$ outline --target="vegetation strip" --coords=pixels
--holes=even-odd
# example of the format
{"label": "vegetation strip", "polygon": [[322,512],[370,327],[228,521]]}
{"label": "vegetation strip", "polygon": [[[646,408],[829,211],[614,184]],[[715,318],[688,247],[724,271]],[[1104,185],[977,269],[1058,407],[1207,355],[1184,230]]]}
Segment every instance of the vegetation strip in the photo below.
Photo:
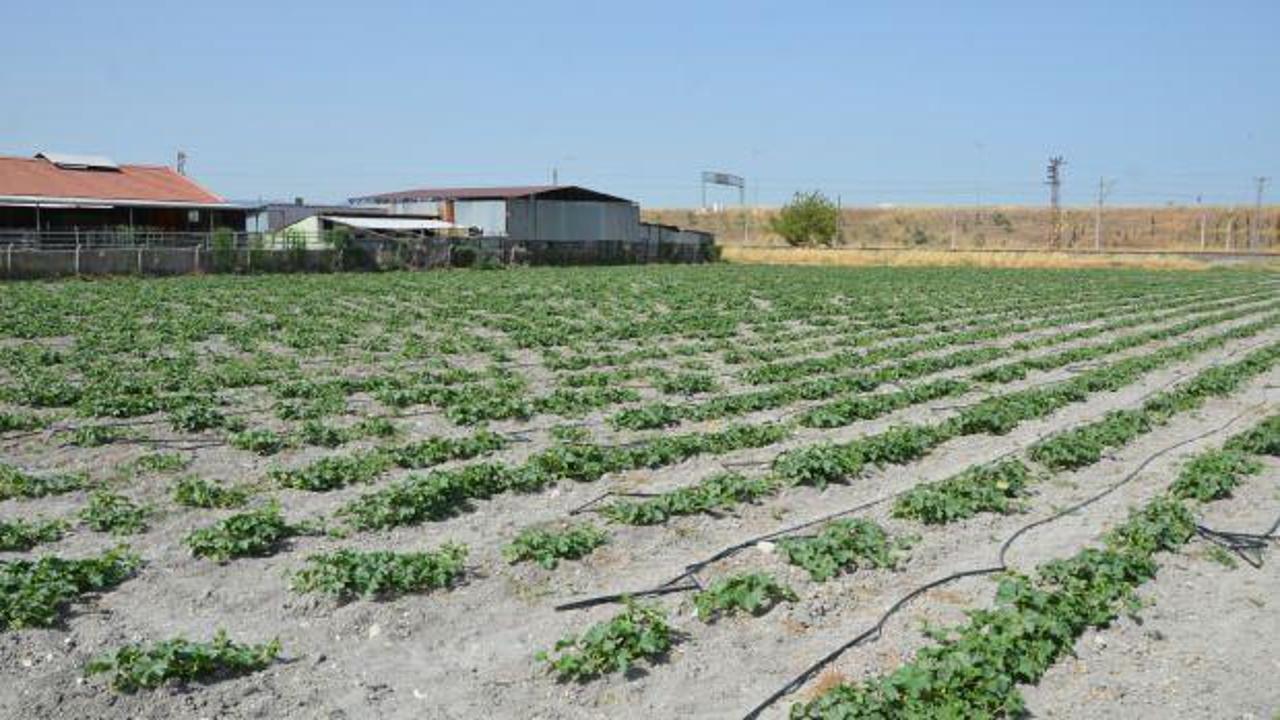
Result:
{"label": "vegetation strip", "polygon": [[[1212,450],[1184,466],[1172,491],[1161,495],[1130,514],[1128,520],[1104,535],[1102,548],[1086,548],[1070,558],[1044,563],[1032,577],[1011,571],[999,584],[996,609],[970,611],[967,624],[927,632],[937,643],[918,652],[916,658],[890,674],[852,685],[840,685],[812,701],[791,706],[791,718],[868,718],[1018,716],[1027,710],[1017,685],[1037,683],[1050,666],[1072,649],[1075,640],[1088,628],[1106,627],[1123,611],[1136,612],[1139,607],[1135,588],[1157,575],[1156,553],[1176,551],[1193,537],[1196,527],[1193,511],[1183,498],[1223,497],[1218,488],[1238,480],[1239,465],[1220,465],[1204,460],[1217,454]],[[1280,425],[1274,416],[1261,426],[1264,447],[1280,447]],[[1227,444],[1238,450],[1246,445],[1234,439]]]}
{"label": "vegetation strip", "polygon": [[326,594],[343,601],[353,598],[388,598],[450,587],[463,577],[468,550],[464,545],[446,544],[438,550],[429,552],[397,553],[385,551],[362,552],[348,549],[308,557],[307,566],[293,574],[292,587],[297,592]]}
{"label": "vegetation strip", "polygon": [[151,645],[132,644],[94,659],[85,668],[86,676],[108,673],[112,674],[110,685],[116,691],[127,693],[155,689],[171,681],[202,681],[250,674],[267,668],[276,660],[282,649],[279,639],[260,645],[241,645],[230,640],[224,630],[219,630],[210,643],[192,642],[180,637]]}
{"label": "vegetation strip", "polygon": [[141,565],[141,559],[124,546],[106,552],[99,556],[80,560],[69,560],[56,557],[46,557],[35,560],[0,561],[0,631],[54,626],[63,616],[70,605],[89,593],[108,590],[131,578]]}

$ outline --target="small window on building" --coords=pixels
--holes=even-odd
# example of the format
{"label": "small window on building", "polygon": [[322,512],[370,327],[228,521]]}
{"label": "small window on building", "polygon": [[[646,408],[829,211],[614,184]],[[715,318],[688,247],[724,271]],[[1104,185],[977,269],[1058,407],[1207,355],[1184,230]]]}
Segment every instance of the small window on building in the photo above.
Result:
{"label": "small window on building", "polygon": [[194,224],[200,222],[200,210],[188,210],[187,218],[188,216],[188,222]]}

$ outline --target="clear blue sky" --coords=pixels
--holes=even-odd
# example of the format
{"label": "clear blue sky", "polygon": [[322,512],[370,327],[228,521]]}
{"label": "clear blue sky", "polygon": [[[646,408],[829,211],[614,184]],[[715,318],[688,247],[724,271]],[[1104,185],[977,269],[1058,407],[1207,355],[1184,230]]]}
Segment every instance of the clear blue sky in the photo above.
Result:
{"label": "clear blue sky", "polygon": [[[1044,160],[1055,152],[1067,156],[1065,201],[1089,203],[1101,174],[1117,180],[1112,201],[1121,204],[1181,202],[1250,202],[1253,175],[1280,175],[1280,2],[1129,0],[1055,2],[517,2],[311,2],[10,2],[3,11],[4,41],[0,46],[0,153],[27,155],[43,149],[107,154],[121,161],[169,163],[180,147],[190,155],[189,172],[219,193],[235,199],[304,197],[319,201],[416,186],[545,182],[556,165],[562,181],[589,185],[665,207],[697,204],[699,170],[719,169],[746,175],[760,204],[778,204],[798,189],[820,189],[851,204],[924,204],[1044,201]],[[1280,199],[1280,177],[1268,194]]]}

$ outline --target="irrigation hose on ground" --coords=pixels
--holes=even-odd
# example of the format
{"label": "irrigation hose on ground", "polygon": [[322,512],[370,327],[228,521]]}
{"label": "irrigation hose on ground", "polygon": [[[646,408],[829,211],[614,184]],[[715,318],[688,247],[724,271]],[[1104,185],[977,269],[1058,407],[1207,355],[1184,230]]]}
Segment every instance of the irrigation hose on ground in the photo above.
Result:
{"label": "irrigation hose on ground", "polygon": [[842,654],[870,639],[877,638],[886,622],[912,600],[931,589],[968,577],[993,574],[1009,570],[1007,559],[1008,551],[1017,540],[1033,529],[1044,526],[1083,509],[1103,499],[1134,479],[1159,458],[1177,449],[1223,431],[1259,407],[1255,406],[1236,415],[1224,424],[1166,447],[1149,456],[1133,470],[1119,480],[1092,496],[1052,515],[1019,528],[1001,545],[998,566],[958,572],[935,580],[909,592],[892,605],[873,626],[813,664],[745,715],[743,720],[755,720],[761,713],[786,696],[796,691]]}
{"label": "irrigation hose on ground", "polygon": [[[999,548],[998,565],[951,573],[928,582],[906,593],[891,605],[872,626],[818,660],[746,714],[743,720],[753,720],[784,697],[795,692],[847,651],[870,640],[878,639],[888,621],[914,599],[938,587],[966,578],[995,574],[1009,570],[1008,553],[1017,540],[1031,531],[1084,509],[1110,495],[1133,480],[1158,459],[1175,450],[1225,430],[1262,406],[1254,406],[1234,416],[1221,425],[1166,447],[1150,455],[1133,470],[1098,493],[1052,515],[1019,528]],[[787,535],[888,502],[910,491],[905,490],[747,540],[728,547],[707,558],[687,565],[684,572],[661,585],[640,591],[597,596],[555,606],[556,611],[574,610],[620,602],[627,598],[650,597],[704,589],[695,573],[710,565],[763,542]],[[1266,534],[1227,533],[1205,529],[1208,533],[1197,531],[1206,539],[1231,543],[1230,550],[1238,553],[1253,551],[1258,544],[1265,546],[1267,539],[1273,539],[1280,523],[1279,519]],[[1019,452],[1013,449],[987,462],[994,462]],[[588,508],[610,494],[606,494],[586,504]]]}

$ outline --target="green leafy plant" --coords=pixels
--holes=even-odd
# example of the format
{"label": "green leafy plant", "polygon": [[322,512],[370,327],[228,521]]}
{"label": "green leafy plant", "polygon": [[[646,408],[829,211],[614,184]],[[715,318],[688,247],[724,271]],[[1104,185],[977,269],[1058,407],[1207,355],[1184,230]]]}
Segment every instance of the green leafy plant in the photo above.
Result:
{"label": "green leafy plant", "polygon": [[656,385],[661,392],[670,395],[692,395],[714,391],[717,387],[715,377],[708,373],[701,373],[687,372],[668,375],[660,379]]}
{"label": "green leafy plant", "polygon": [[291,525],[285,521],[278,504],[274,502],[262,508],[231,516],[210,527],[194,531],[185,538],[184,543],[190,547],[194,555],[224,563],[233,558],[254,556],[259,557],[274,554],[285,540],[302,532],[302,528]]}
{"label": "green leafy plant", "polygon": [[86,477],[80,474],[62,474],[32,475],[10,465],[0,463],[0,500],[15,498],[35,498],[63,494],[82,489],[86,486]]}
{"label": "green leafy plant", "polygon": [[53,626],[71,604],[87,593],[105,591],[121,583],[133,575],[142,562],[138,556],[121,546],[99,556],[81,560],[69,560],[48,556],[34,561],[0,561],[0,630]]}
{"label": "green leafy plant", "polygon": [[770,575],[762,573],[745,573],[717,580],[706,589],[695,594],[693,600],[699,617],[705,621],[710,621],[722,615],[743,612],[757,616],[765,614],[778,603],[784,601],[797,601],[798,597],[792,588],[782,584]]}
{"label": "green leafy plant", "polygon": [[174,501],[183,506],[198,508],[236,508],[245,505],[252,492],[246,487],[228,487],[194,476],[180,478],[174,485],[173,494]]}
{"label": "green leafy plant", "polygon": [[234,433],[230,438],[230,444],[234,447],[264,456],[276,454],[285,447],[285,440],[277,433],[269,429],[261,428]]}
{"label": "green leafy plant", "polygon": [[292,584],[294,591],[324,593],[344,600],[354,597],[389,597],[450,587],[463,576],[468,552],[464,545],[446,544],[435,552],[397,553],[383,551],[367,552],[340,550],[332,553],[312,555],[307,560],[307,566],[294,574]]}
{"label": "green leafy plant", "polygon": [[668,652],[678,637],[667,621],[666,613],[659,606],[642,604],[628,598],[623,611],[608,621],[594,625],[580,636],[570,635],[558,641],[552,652],[539,652],[536,657],[549,665],[561,680],[585,680],[604,674],[614,672],[625,673],[640,660],[656,661]]}
{"label": "green leafy plant", "polygon": [[843,572],[850,572],[861,566],[877,568],[895,568],[901,559],[901,553],[910,543],[905,539],[892,540],[881,527],[870,521],[859,519],[841,519],[827,524],[816,536],[783,538],[776,543],[780,553],[789,563],[805,568],[815,582],[823,582]]}
{"label": "green leafy plant", "polygon": [[22,431],[39,429],[48,425],[48,421],[40,416],[30,413],[0,412],[0,432]]}
{"label": "green leafy plant", "polygon": [[279,639],[257,645],[244,645],[231,641],[224,630],[219,629],[211,642],[193,642],[180,637],[149,645],[131,644],[91,660],[85,668],[86,676],[112,672],[110,683],[113,690],[128,693],[159,688],[169,682],[211,681],[250,674],[267,669],[283,651]]}
{"label": "green leafy plant", "polygon": [[62,538],[66,528],[66,523],[62,521],[30,521],[17,519],[13,521],[0,521],[0,551],[27,551],[39,544],[54,542]]}
{"label": "green leafy plant", "polygon": [[317,419],[307,419],[298,430],[298,438],[301,443],[307,445],[332,448],[339,447],[352,439],[352,433],[343,429],[328,425]]}
{"label": "green leafy plant", "polygon": [[190,465],[192,461],[190,457],[179,452],[160,452],[143,455],[132,463],[138,468],[145,471],[159,473],[181,471]]}
{"label": "green leafy plant", "polygon": [[546,569],[554,569],[561,559],[579,560],[607,542],[608,536],[606,532],[590,524],[582,523],[561,528],[533,527],[524,529],[503,550],[503,557],[510,563],[534,561]]}
{"label": "green leafy plant", "polygon": [[80,518],[92,529],[101,532],[109,532],[115,535],[128,535],[142,532],[147,529],[147,519],[154,513],[150,507],[136,503],[122,495],[103,490],[92,493],[87,504],[80,512]]}
{"label": "green leafy plant", "polygon": [[841,684],[810,702],[792,705],[790,716],[797,720],[837,717],[864,720],[892,717],[1014,717],[1026,712],[1019,685],[1036,684],[1055,660],[1072,651],[1077,637],[1089,627],[1106,627],[1123,611],[1133,612],[1140,606],[1134,589],[1156,575],[1155,552],[1176,549],[1192,536],[1195,523],[1188,509],[1171,496],[1162,495],[1138,510],[1104,537],[1104,548],[1086,548],[1072,557],[1041,564],[1034,578],[1012,572],[1000,581],[994,609],[969,611],[967,624],[926,631],[936,643],[919,650],[915,659],[887,675],[854,684]]}
{"label": "green leafy plant", "polygon": [[1264,467],[1258,459],[1238,450],[1220,449],[1198,455],[1184,466],[1170,489],[1174,496],[1185,499],[1194,499],[1206,502],[1228,497],[1245,476],[1260,473]]}
{"label": "green leafy plant", "polygon": [[194,402],[176,407],[169,412],[170,425],[175,431],[194,432],[225,426],[227,418],[219,411],[210,404],[202,402]]}
{"label": "green leafy plant", "polygon": [[1013,459],[969,469],[953,477],[936,482],[918,485],[897,499],[893,507],[894,517],[915,519],[928,524],[940,524],[952,522],[985,512],[1009,513],[1018,508],[1018,502],[1031,478],[1029,469],[1020,460]]}
{"label": "green leafy plant", "polygon": [[605,506],[600,512],[610,519],[627,525],[651,525],[665,523],[670,517],[718,512],[739,504],[753,502],[776,493],[779,486],[772,477],[750,478],[738,473],[717,473],[692,486],[679,489],[641,500],[622,499]]}
{"label": "green leafy plant", "polygon": [[1223,448],[1229,451],[1237,451],[1257,455],[1280,456],[1280,413],[1269,417],[1252,429],[1234,437]]}
{"label": "green leafy plant", "polygon": [[270,471],[270,477],[283,487],[319,492],[329,491],[353,484],[369,482],[393,465],[392,460],[384,451],[374,450],[347,456],[333,456],[324,458],[297,470],[274,469]]}
{"label": "green leafy plant", "polygon": [[97,447],[112,443],[126,436],[120,428],[108,425],[86,425],[77,428],[71,432],[68,441],[73,445],[80,447]]}

